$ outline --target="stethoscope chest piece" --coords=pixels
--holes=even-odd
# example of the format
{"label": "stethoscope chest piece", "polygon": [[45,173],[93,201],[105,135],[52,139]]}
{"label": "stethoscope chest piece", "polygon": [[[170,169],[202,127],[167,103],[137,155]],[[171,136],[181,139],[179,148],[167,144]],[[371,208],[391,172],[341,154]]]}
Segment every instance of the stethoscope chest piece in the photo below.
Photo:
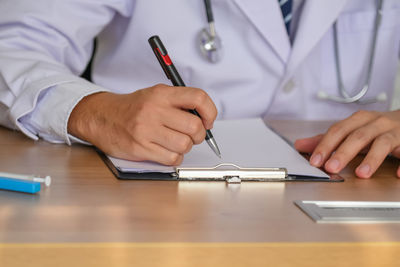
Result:
{"label": "stethoscope chest piece", "polygon": [[205,28],[200,31],[199,36],[200,51],[207,60],[212,63],[216,63],[220,61],[222,57],[221,53],[222,51],[222,44],[220,38],[216,35],[213,36],[208,29]]}
{"label": "stethoscope chest piece", "polygon": [[221,40],[216,33],[214,21],[211,4],[210,0],[204,0],[205,7],[206,11],[208,24],[208,28],[203,28],[200,32],[198,37],[199,41],[200,50],[202,54],[208,61],[212,63],[216,63],[220,61],[222,57],[221,50],[222,52],[222,45]]}

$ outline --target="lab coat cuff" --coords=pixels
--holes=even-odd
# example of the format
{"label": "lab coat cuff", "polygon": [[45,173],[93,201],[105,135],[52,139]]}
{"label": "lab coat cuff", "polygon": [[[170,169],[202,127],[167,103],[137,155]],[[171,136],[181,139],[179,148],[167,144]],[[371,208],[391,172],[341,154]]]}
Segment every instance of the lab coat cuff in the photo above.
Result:
{"label": "lab coat cuff", "polygon": [[69,144],[77,143],[86,145],[91,146],[92,144],[81,139],[74,136],[70,134],[68,134]]}
{"label": "lab coat cuff", "polygon": [[14,104],[10,110],[10,118],[16,126],[20,130],[29,137],[37,141],[40,137],[52,143],[64,143],[71,144],[71,142],[87,143],[76,138],[71,139],[67,132],[68,119],[73,109],[80,100],[86,96],[94,93],[108,91],[109,90],[72,75],[65,74],[49,77],[30,84],[24,89],[24,94],[17,98]]}

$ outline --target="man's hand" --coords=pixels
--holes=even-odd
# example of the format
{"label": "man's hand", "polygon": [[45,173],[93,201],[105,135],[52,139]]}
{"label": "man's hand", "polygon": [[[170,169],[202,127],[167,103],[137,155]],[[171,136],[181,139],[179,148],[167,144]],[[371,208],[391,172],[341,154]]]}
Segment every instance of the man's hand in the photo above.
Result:
{"label": "man's hand", "polygon": [[[161,84],[152,87],[140,90],[130,94],[117,94],[105,92],[90,95],[81,100],[72,112],[68,122],[68,132],[81,139],[89,142],[108,154],[120,158],[136,161],[143,161],[147,160],[156,162],[166,165],[178,165],[182,162],[184,154],[190,151],[193,145],[201,143],[205,137],[205,130],[213,128],[213,123],[217,115],[217,110],[211,99],[203,90],[187,87],[174,87]],[[202,118],[200,118],[186,111],[189,109],[196,109]]]}
{"label": "man's hand", "polygon": [[[346,119],[334,124],[325,134],[303,139],[300,139],[295,142],[295,148],[301,152],[313,153],[310,159],[311,165],[318,167],[324,166],[325,170],[331,173],[339,173],[361,150],[367,150],[367,154],[359,166],[355,170],[356,175],[361,178],[368,178],[372,176],[384,160],[386,156],[390,153],[394,156],[400,158],[400,110],[397,111],[387,112],[358,111]],[[400,179],[400,166],[397,170],[397,175]]]}

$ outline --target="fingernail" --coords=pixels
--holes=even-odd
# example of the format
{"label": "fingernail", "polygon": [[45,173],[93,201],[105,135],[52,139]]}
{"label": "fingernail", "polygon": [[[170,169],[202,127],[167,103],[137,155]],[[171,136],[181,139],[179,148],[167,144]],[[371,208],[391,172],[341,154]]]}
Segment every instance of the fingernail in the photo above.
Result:
{"label": "fingernail", "polygon": [[336,159],[333,159],[329,160],[326,164],[326,168],[329,170],[327,171],[333,172],[337,172],[339,168],[340,164],[340,162]]}
{"label": "fingernail", "polygon": [[371,169],[369,165],[368,164],[365,164],[361,165],[358,169],[359,174],[360,174],[365,177],[369,177],[369,174]]}
{"label": "fingernail", "polygon": [[321,165],[322,161],[322,155],[319,153],[315,155],[312,155],[311,159],[310,157],[310,164],[314,166],[319,167]]}

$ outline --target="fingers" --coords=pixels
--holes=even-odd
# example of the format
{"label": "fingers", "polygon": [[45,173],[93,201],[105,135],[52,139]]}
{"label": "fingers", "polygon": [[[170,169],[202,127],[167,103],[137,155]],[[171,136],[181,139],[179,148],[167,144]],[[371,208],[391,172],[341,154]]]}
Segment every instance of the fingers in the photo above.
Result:
{"label": "fingers", "polygon": [[[400,157],[400,113],[396,111],[383,113],[361,111],[354,114],[348,118],[332,126],[320,140],[319,144],[315,145],[318,141],[317,137],[298,140],[295,147],[302,151],[309,151],[315,148],[310,160],[311,165],[319,167],[324,166],[325,170],[331,173],[338,173],[358,154],[362,151],[367,151],[366,155],[362,162],[355,170],[356,175],[361,178],[368,178],[372,176],[390,152],[393,156]],[[400,178],[400,166],[396,173]]]}
{"label": "fingers", "polygon": [[[322,166],[330,156],[332,153],[340,144],[350,133],[366,124],[378,115],[371,112],[360,111],[355,113],[350,117],[331,126],[320,142],[316,147],[310,159],[311,165],[318,167]],[[330,164],[330,168],[335,170],[339,169],[341,165],[336,161],[332,161]]]}
{"label": "fingers", "polygon": [[375,173],[378,168],[382,163],[388,154],[392,151],[394,147],[397,147],[400,143],[400,138],[399,134],[395,131],[390,131],[378,137],[373,143],[369,151],[361,163],[356,170],[356,175],[361,178],[370,178],[373,173]]}
{"label": "fingers", "polygon": [[294,145],[297,151],[298,150],[299,152],[308,153],[312,153],[321,140],[323,136],[322,134],[319,135],[307,138],[299,139],[295,141]]}
{"label": "fingers", "polygon": [[[133,139],[145,149],[140,154],[147,160],[155,161],[167,165],[175,165],[181,162],[185,153],[189,152],[194,144],[198,144],[204,141],[206,123],[210,128],[216,117],[216,109],[214,104],[206,93],[200,89],[185,87],[174,87],[160,84],[133,94],[134,98],[130,101],[133,108],[133,119],[131,120],[130,131]],[[202,118],[189,113],[186,109],[195,109],[201,114]]]}
{"label": "fingers", "polygon": [[[183,159],[183,154],[187,153],[191,148],[193,144],[190,137],[162,126],[163,129],[154,129],[142,127],[138,127],[133,134],[127,134],[131,136],[122,141],[123,146],[119,145],[117,148],[117,143],[112,147],[111,151],[103,151],[110,155],[134,161],[152,161],[167,165],[179,165]],[[118,135],[122,140],[123,136]]]}
{"label": "fingers", "polygon": [[174,130],[172,130],[166,127],[160,127],[160,129],[154,132],[154,133],[150,138],[152,143],[157,144],[172,152],[180,154],[185,154],[189,152],[194,144],[190,136],[187,135]]}
{"label": "fingers", "polygon": [[[381,162],[381,157],[374,159],[380,161],[376,168],[380,165],[386,155],[394,148],[386,146],[393,143],[386,144],[386,136],[389,134],[384,134],[392,128],[390,120],[384,117],[380,117],[357,129],[350,133],[327,162],[325,164],[325,169],[329,172],[336,173],[343,169],[359,152],[376,138],[377,147],[382,149],[379,153],[385,153]],[[376,154],[376,147],[373,145],[367,155],[375,154]],[[372,171],[372,169],[367,170],[367,165],[365,165],[362,169],[364,173]],[[387,149],[391,149],[388,152]],[[368,165],[369,167],[373,166]]]}
{"label": "fingers", "polygon": [[217,116],[217,111],[216,107],[214,103],[205,91],[196,88],[184,87],[175,87],[176,93],[175,91],[176,97],[171,98],[171,103],[175,106],[181,108],[189,110],[190,109],[195,109],[200,115],[204,125],[205,129],[211,129],[215,120]]}
{"label": "fingers", "polygon": [[[192,138],[188,135],[169,128],[156,122],[150,122],[144,123],[144,122],[132,124],[128,129],[129,141],[129,155],[131,160],[139,161],[148,160],[158,162],[165,165],[176,165],[181,163],[183,159],[183,155],[191,150],[193,143]],[[195,117],[199,122],[202,128],[201,120]],[[179,111],[182,113],[188,113],[184,111]]]}
{"label": "fingers", "polygon": [[184,134],[185,135],[189,136],[194,144],[198,144],[204,141],[206,133],[202,120],[198,117],[186,111],[175,109],[177,110],[171,110],[168,115],[167,113],[162,114],[162,119],[164,126]]}
{"label": "fingers", "polygon": [[148,160],[161,163],[161,164],[171,166],[175,166],[181,164],[183,160],[183,155],[179,153],[173,152],[157,144],[151,143],[147,146],[147,150],[144,153],[147,159]]}

